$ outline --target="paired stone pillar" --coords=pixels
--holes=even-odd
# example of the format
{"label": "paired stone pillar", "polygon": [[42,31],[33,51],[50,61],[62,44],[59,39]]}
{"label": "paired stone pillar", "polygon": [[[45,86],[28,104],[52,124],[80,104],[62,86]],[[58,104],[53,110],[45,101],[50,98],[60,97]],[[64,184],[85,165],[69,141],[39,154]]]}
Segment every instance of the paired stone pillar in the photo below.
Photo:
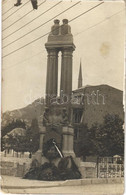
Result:
{"label": "paired stone pillar", "polygon": [[72,155],[70,156],[75,157],[75,154],[73,150],[73,143],[74,129],[70,126],[65,126],[67,127],[63,127],[62,132],[63,136],[62,151],[64,155],[65,156],[67,156]]}
{"label": "paired stone pillar", "polygon": [[[66,156],[70,155],[74,157],[75,155],[73,149],[73,134],[74,136],[73,128],[67,125],[70,123],[71,104],[70,102],[72,90],[72,56],[74,49],[75,51],[75,46],[73,42],[73,36],[71,33],[71,28],[68,23],[68,19],[63,19],[63,23],[64,24],[60,25],[60,21],[56,19],[55,21],[54,19],[54,24],[51,28],[51,31],[48,37],[47,43],[45,43],[45,46],[48,53],[47,69],[46,92],[46,106],[48,107],[49,111],[49,117],[45,117],[49,118],[50,123],[55,123],[55,121],[57,125],[57,121],[56,118],[60,117],[57,115],[55,110],[60,110],[60,106],[65,107],[67,103],[67,109],[68,121],[66,125],[68,127],[63,127],[63,142],[62,144],[63,148],[63,152]],[[58,105],[57,109],[52,103],[53,99],[56,102],[54,99],[57,95],[58,87],[58,53],[60,52],[62,53],[61,66],[61,71],[60,92],[60,97],[64,96],[63,97],[63,103],[61,97],[60,100],[61,105],[60,105]],[[59,124],[66,124],[62,122],[65,120],[62,115],[60,120],[59,119]],[[52,130],[53,137],[56,139],[56,136]],[[40,141],[41,143],[41,139],[40,137]]]}
{"label": "paired stone pillar", "polygon": [[61,70],[61,79],[60,92],[61,90],[63,94],[69,98],[70,98],[70,97],[72,90],[72,56],[73,50],[72,46],[71,48],[67,47],[69,48],[62,49],[62,55]]}
{"label": "paired stone pillar", "polygon": [[[53,97],[57,96],[58,82],[58,53],[60,50],[61,49],[51,48],[47,48],[48,55],[47,66],[47,70],[46,87],[46,104],[49,105],[50,105],[50,100],[54,98]],[[68,101],[71,95],[72,87],[72,55],[74,48],[72,47],[66,47],[68,48],[64,48],[60,51],[62,52],[61,71],[61,78],[60,89],[60,93],[62,90],[62,94],[67,97]]]}
{"label": "paired stone pillar", "polygon": [[50,99],[55,96],[57,96],[57,89],[58,85],[57,87],[58,81],[58,51],[54,48],[55,49],[50,48],[52,49],[47,49],[48,54],[47,67],[47,71],[46,86],[46,102],[48,106],[50,103]]}

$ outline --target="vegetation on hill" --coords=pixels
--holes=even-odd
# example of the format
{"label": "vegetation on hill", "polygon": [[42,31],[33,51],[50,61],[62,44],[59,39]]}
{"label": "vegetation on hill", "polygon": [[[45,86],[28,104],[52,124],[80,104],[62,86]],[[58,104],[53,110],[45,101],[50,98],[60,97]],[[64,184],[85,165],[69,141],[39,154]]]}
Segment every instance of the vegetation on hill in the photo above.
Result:
{"label": "vegetation on hill", "polygon": [[25,120],[15,119],[17,120],[12,120],[12,122],[11,122],[7,125],[4,127],[2,127],[1,132],[1,137],[5,136],[5,135],[11,131],[16,128],[21,128],[26,129],[26,125],[24,121]]}
{"label": "vegetation on hill", "polygon": [[30,104],[27,106],[23,108],[14,110],[12,111],[7,111],[3,113],[2,114],[2,120],[1,124],[2,128],[2,133],[4,130],[4,128],[8,126],[10,122],[11,124],[13,121],[20,120],[24,121],[27,126],[30,126],[33,119],[35,118],[39,121],[41,118],[43,114],[44,110],[44,99],[42,98],[40,98],[36,100],[31,104]]}

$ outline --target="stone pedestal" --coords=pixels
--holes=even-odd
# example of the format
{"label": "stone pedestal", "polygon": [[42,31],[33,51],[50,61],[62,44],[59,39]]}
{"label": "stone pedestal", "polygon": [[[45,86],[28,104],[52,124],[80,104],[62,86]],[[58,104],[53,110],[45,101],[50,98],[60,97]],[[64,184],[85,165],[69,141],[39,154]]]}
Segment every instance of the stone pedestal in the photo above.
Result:
{"label": "stone pedestal", "polygon": [[69,127],[63,127],[62,131],[63,135],[63,136],[62,151],[65,157],[68,156],[72,155],[70,156],[75,157],[75,154],[73,150],[73,143],[74,129],[73,128],[68,126]]}
{"label": "stone pedestal", "polygon": [[36,159],[40,164],[44,164],[43,163],[42,161],[46,162],[47,161],[45,157],[42,156],[43,146],[43,139],[45,135],[46,131],[46,128],[43,126],[41,126],[40,129],[39,134],[40,132],[40,137],[39,150],[32,156],[32,160]]}
{"label": "stone pedestal", "polygon": [[41,150],[42,152],[43,144],[43,140],[46,132],[46,128],[43,126],[41,126],[40,129],[39,134],[40,132],[40,139],[39,150]]}

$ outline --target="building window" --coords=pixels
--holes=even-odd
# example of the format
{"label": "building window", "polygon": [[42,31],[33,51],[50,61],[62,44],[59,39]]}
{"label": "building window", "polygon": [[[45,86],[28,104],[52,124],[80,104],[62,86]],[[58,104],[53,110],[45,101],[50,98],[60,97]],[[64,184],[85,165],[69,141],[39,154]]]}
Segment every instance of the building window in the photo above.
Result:
{"label": "building window", "polygon": [[73,123],[80,123],[81,121],[82,116],[83,112],[83,110],[81,109],[77,109],[79,108],[73,110]]}

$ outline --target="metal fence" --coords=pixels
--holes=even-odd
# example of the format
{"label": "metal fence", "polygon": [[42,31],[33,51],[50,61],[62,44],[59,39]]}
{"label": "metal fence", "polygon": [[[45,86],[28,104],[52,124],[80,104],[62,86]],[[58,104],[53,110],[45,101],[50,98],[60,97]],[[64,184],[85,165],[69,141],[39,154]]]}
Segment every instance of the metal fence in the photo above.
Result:
{"label": "metal fence", "polygon": [[99,157],[97,161],[97,177],[100,178],[109,178],[124,177],[124,159],[121,157]]}

